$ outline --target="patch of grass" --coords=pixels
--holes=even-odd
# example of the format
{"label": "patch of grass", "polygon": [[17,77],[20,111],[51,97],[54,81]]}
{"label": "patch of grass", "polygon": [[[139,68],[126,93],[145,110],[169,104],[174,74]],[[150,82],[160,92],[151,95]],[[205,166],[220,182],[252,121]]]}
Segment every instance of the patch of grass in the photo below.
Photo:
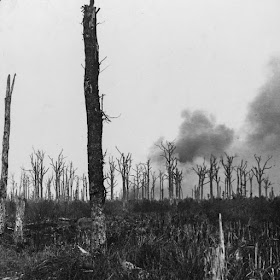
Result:
{"label": "patch of grass", "polygon": [[[77,240],[72,236],[76,234],[73,224],[67,226],[57,223],[58,217],[64,216],[75,220],[82,215],[89,216],[89,207],[87,203],[81,202],[62,203],[48,202],[31,202],[26,214],[30,221],[35,221],[39,218],[53,219],[57,222],[29,226],[26,236],[28,242],[21,248],[13,244],[10,238],[2,239],[0,250],[0,269],[2,277],[23,273],[25,279],[100,279],[104,280],[133,279],[138,279],[137,270],[128,272],[123,269],[121,263],[127,260],[148,273],[145,279],[177,279],[206,279],[211,277],[210,267],[211,249],[216,248],[219,241],[218,234],[218,213],[222,211],[223,227],[225,236],[227,269],[227,279],[246,279],[246,275],[269,277],[269,273],[275,272],[275,277],[280,277],[279,264],[280,255],[279,226],[276,219],[273,215],[279,210],[279,201],[270,202],[262,199],[240,199],[225,201],[220,200],[197,202],[189,199],[171,206],[166,201],[162,203],[158,202],[129,203],[129,211],[122,212],[122,201],[115,201],[106,202],[107,243],[107,251],[94,258],[82,256],[76,245]],[[254,256],[257,242],[258,263],[256,268]],[[41,213],[38,217],[31,210]],[[253,213],[257,209],[261,216]]]}

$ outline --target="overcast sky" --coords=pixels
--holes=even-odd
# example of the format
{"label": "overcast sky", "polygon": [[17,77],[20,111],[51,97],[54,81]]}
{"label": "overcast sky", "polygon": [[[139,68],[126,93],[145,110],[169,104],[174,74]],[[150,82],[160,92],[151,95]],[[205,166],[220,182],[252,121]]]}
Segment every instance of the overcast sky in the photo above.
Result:
{"label": "overcast sky", "polygon": [[[105,95],[105,112],[111,116],[121,116],[104,126],[104,148],[108,155],[117,155],[115,145],[123,152],[131,152],[135,163],[146,160],[150,148],[160,136],[172,141],[176,138],[182,121],[182,111],[202,110],[213,115],[217,124],[223,124],[235,131],[234,137],[238,137],[238,133],[244,125],[249,105],[259,93],[269,76],[268,65],[272,58],[280,56],[279,16],[280,2],[269,0],[214,0],[210,1],[176,0],[171,1],[163,0],[104,0],[95,2],[101,9],[98,14],[98,37],[100,48],[100,59],[107,58],[101,65],[101,69],[105,69],[100,75],[100,93]],[[17,173],[23,165],[27,169],[32,148],[43,150],[52,157],[56,157],[62,148],[68,160],[72,160],[80,173],[87,172],[86,139],[86,119],[83,89],[84,59],[81,6],[90,2],[83,0],[1,0],[0,5],[0,129],[1,136],[3,131],[4,103],[7,74],[17,73],[12,102],[11,142],[10,151],[10,173]]]}

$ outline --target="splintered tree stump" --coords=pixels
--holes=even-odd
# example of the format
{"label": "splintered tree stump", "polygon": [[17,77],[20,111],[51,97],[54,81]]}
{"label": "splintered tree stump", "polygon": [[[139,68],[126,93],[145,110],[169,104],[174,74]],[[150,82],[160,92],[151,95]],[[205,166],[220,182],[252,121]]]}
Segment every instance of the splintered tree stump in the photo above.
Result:
{"label": "splintered tree stump", "polygon": [[83,218],[78,219],[77,224],[77,240],[78,244],[82,246],[84,248],[90,248],[91,237],[92,225],[92,219],[87,217],[83,217]]}
{"label": "splintered tree stump", "polygon": [[17,197],[15,198],[16,208],[15,226],[14,231],[14,241],[15,243],[19,243],[23,242],[23,224],[25,209],[25,201],[23,198]]}

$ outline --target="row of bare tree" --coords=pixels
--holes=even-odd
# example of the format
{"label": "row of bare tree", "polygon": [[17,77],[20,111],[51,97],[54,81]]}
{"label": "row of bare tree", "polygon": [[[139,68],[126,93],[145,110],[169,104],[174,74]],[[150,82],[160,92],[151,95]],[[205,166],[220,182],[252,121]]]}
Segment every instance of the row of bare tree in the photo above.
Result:
{"label": "row of bare tree", "polygon": [[[86,201],[89,199],[88,180],[86,175],[84,173],[81,178],[77,174],[72,162],[67,164],[63,155],[62,150],[56,159],[49,157],[51,170],[45,166],[45,152],[41,150],[34,151],[30,156],[31,169],[26,169],[22,168],[22,171],[19,186],[16,182],[13,175],[11,178],[11,190],[10,192],[11,198],[18,196],[28,199],[38,200],[39,199],[46,199],[51,200],[51,199],[72,201],[80,199]],[[50,170],[51,175],[44,179]]]}
{"label": "row of bare tree", "polygon": [[[234,163],[236,156],[231,156],[226,153],[219,158],[211,154],[209,161],[204,160],[203,163],[191,168],[198,177],[198,183],[192,190],[192,197],[197,200],[201,200],[206,197],[213,199],[214,197],[218,198],[249,197],[253,197],[253,178],[257,183],[259,197],[264,196],[268,198],[274,198],[274,191],[267,172],[272,166],[268,165],[273,156],[270,156],[264,161],[261,156],[254,155],[255,163],[250,169],[248,166],[248,162],[243,160],[238,163]],[[165,141],[157,145],[161,153],[164,163],[165,171],[159,170],[158,173],[152,170],[150,158],[146,163],[139,163],[132,167],[132,154],[124,154],[117,149],[120,155],[115,161],[113,157],[109,157],[109,170],[106,174],[105,178],[109,186],[111,199],[114,199],[114,190],[117,184],[116,176],[116,172],[120,174],[122,179],[122,198],[124,202],[129,199],[133,199],[137,200],[142,199],[155,199],[155,187],[158,186],[160,195],[160,201],[167,197],[171,201],[183,198],[182,186],[183,176],[183,172],[177,167],[178,159],[176,156],[176,147],[174,142]],[[205,185],[209,185],[209,193],[205,193]],[[167,189],[168,193],[165,197],[164,190]],[[167,187],[165,187],[164,181],[168,182]]]}
{"label": "row of bare tree", "polygon": [[[191,193],[196,200],[204,198],[204,185],[209,184],[210,191],[208,195],[210,199],[214,199],[214,185],[216,185],[216,198],[231,198],[237,196],[242,197],[253,196],[253,179],[255,178],[257,183],[259,196],[260,198],[263,194],[262,189],[266,190],[264,194],[266,198],[274,198],[273,186],[269,193],[268,190],[272,184],[266,172],[272,168],[268,164],[272,157],[270,155],[264,162],[261,156],[255,155],[254,156],[256,162],[250,169],[248,166],[248,162],[243,160],[242,159],[238,165],[233,163],[236,156],[231,156],[225,153],[225,157],[219,159],[215,156],[211,155],[208,166],[205,159],[203,163],[191,169],[198,175],[198,186],[195,186]],[[221,182],[224,183],[224,189],[222,190]],[[236,182],[236,187],[234,191],[234,181]],[[221,180],[221,175],[224,181]],[[222,176],[221,174],[220,170],[222,171]]]}
{"label": "row of bare tree", "polygon": [[165,192],[164,181],[168,181],[168,198],[172,200],[177,199],[182,199],[183,197],[182,187],[183,173],[177,166],[177,159],[174,155],[175,145],[171,142],[162,143],[158,146],[162,152],[162,156],[165,161],[165,167],[166,171],[159,170],[158,172],[152,171],[151,160],[149,159],[144,163],[136,163],[133,169],[132,164],[132,157],[131,153],[125,154],[121,152],[117,149],[120,155],[116,160],[112,157],[109,158],[109,170],[104,177],[108,184],[108,188],[110,189],[111,199],[114,199],[114,190],[117,184],[116,176],[118,172],[121,176],[122,182],[122,199],[124,203],[130,199],[138,200],[141,199],[155,200],[155,193],[156,185],[159,185],[160,199],[162,201],[165,197],[164,190]]}
{"label": "row of bare tree", "polygon": [[[165,141],[156,146],[160,149],[164,164],[165,171],[159,169],[157,172],[152,170],[151,160],[149,159],[144,163],[138,163],[132,166],[132,153],[123,154],[117,147],[119,158],[109,157],[108,162],[108,172],[105,173],[104,179],[107,183],[107,191],[110,195],[111,200],[115,199],[116,188],[117,184],[117,175],[120,174],[122,185],[122,200],[126,203],[129,199],[138,200],[146,199],[151,200],[155,200],[155,188],[159,194],[159,200],[167,198],[171,201],[178,200],[183,198],[182,184],[183,178],[183,171],[179,169],[177,165],[178,161],[176,154],[176,147],[174,143]],[[261,156],[255,155],[256,164],[249,169],[247,161],[241,160],[239,164],[234,164],[234,160],[237,156],[231,156],[226,153],[224,157],[218,158],[212,154],[209,160],[204,159],[203,163],[191,168],[198,177],[198,183],[192,190],[192,197],[197,200],[201,200],[206,197],[211,199],[215,198],[231,198],[235,196],[249,197],[253,197],[253,179],[255,178],[258,186],[259,196],[263,196],[263,188],[265,198],[274,197],[273,187],[269,190],[272,184],[266,172],[273,166],[268,166],[269,160],[273,157],[269,157],[263,162]],[[11,178],[11,187],[10,194],[12,198],[20,195],[27,199],[50,199],[71,201],[78,200],[89,201],[89,195],[88,180],[86,175],[78,176],[72,162],[66,163],[62,150],[56,159],[49,157],[49,161],[50,167],[46,168],[45,152],[41,150],[34,150],[30,157],[30,169],[26,169],[22,168],[22,172],[19,185],[15,181],[13,175]],[[207,184],[210,191],[206,193],[205,188]],[[51,176],[47,176],[51,171]]]}

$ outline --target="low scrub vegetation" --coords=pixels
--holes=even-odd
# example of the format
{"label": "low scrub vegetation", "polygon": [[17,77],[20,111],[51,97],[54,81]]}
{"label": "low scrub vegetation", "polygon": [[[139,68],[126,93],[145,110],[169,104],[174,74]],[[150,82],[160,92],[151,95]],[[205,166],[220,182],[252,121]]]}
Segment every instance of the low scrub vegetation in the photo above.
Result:
{"label": "low scrub vegetation", "polygon": [[[82,252],[80,248],[88,250],[90,245],[81,238],[77,229],[77,220],[82,217],[90,217],[90,206],[85,202],[27,201],[24,232],[25,242],[21,244],[13,244],[12,237],[13,215],[9,215],[8,228],[6,233],[0,239],[1,258],[0,265],[1,277],[16,276],[21,279],[212,279],[213,261],[214,252],[219,243],[218,215],[222,214],[225,248],[225,256],[226,262],[225,271],[226,279],[277,279],[280,275],[280,250],[279,233],[280,219],[278,215],[280,208],[280,199],[276,198],[271,201],[261,198],[250,199],[240,198],[241,199],[204,201],[198,202],[191,199],[183,200],[171,206],[168,200],[160,202],[150,201],[129,202],[127,211],[123,211],[121,201],[107,201],[105,207],[107,222],[107,247],[105,252],[94,257]],[[124,268],[124,261],[134,264],[137,268],[130,270]],[[13,202],[8,202],[8,212],[13,212]],[[139,278],[138,268],[145,273]]]}

